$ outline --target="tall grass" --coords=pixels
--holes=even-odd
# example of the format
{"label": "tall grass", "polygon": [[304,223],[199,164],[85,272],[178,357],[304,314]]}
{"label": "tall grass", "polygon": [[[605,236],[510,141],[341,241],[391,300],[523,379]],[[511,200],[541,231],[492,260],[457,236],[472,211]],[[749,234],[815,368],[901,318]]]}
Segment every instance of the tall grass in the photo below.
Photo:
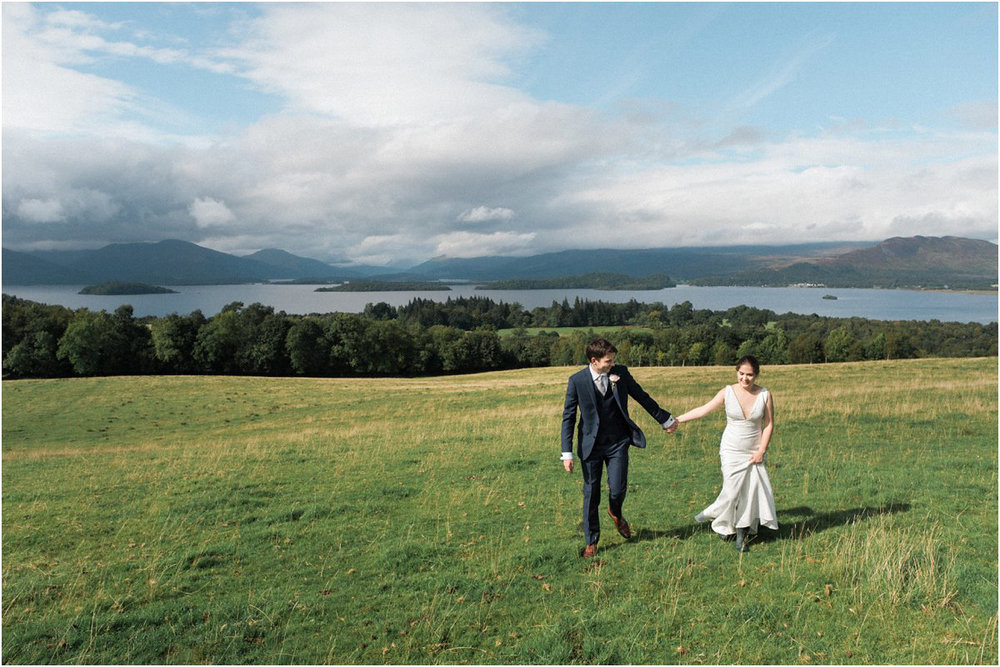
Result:
{"label": "tall grass", "polygon": [[[560,414],[569,367],[441,378],[322,380],[179,377],[4,382],[3,390],[3,661],[9,663],[855,663],[995,663],[997,659],[997,359],[939,360],[765,368],[762,380],[776,398],[777,429],[768,460],[782,528],[755,541],[743,556],[691,518],[718,493],[721,413],[688,425],[675,437],[649,429],[651,447],[633,451],[626,513],[637,535],[626,544],[606,521],[597,560],[580,559],[580,479],[564,473],[558,461]],[[733,374],[720,368],[636,368],[633,373],[664,406],[676,412],[703,403]]]}

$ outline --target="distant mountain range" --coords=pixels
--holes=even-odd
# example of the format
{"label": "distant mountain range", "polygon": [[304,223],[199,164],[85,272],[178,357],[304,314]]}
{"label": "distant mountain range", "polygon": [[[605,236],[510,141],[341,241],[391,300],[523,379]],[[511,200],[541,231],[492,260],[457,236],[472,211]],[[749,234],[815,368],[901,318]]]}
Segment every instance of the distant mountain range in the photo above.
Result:
{"label": "distant mountain range", "polygon": [[242,258],[182,241],[166,240],[155,243],[112,244],[96,250],[18,252],[3,248],[2,280],[4,284],[32,285],[43,284],[84,284],[116,281],[174,285],[195,284],[236,284],[309,278],[319,281],[337,282],[365,276],[364,268],[343,269],[315,260],[295,256],[282,250],[267,249]]}
{"label": "distant mountain range", "polygon": [[437,258],[413,267],[410,273],[443,279],[486,281],[520,279],[543,279],[599,272],[610,272],[636,276],[665,273],[675,280],[684,282],[703,277],[771,266],[803,259],[835,255],[857,248],[871,246],[871,243],[816,243],[784,246],[739,246],[630,249],[568,250],[525,257],[494,256],[471,258]]}
{"label": "distant mountain range", "polygon": [[113,282],[138,282],[162,285],[207,284],[236,284],[271,281],[342,282],[361,279],[390,281],[439,280],[481,281],[546,279],[610,271],[631,276],[666,274],[676,281],[701,284],[778,285],[809,283],[831,286],[921,286],[988,289],[997,283],[997,246],[991,242],[953,237],[894,238],[880,243],[825,243],[779,246],[741,246],[688,248],[573,250],[523,257],[489,256],[474,258],[436,258],[401,273],[386,274],[384,268],[370,266],[341,268],[272,248],[242,258],[178,240],[149,243],[113,244],[96,250],[19,252],[3,248],[2,283],[11,285],[86,284]]}
{"label": "distant mountain range", "polygon": [[908,287],[956,289],[995,289],[998,281],[998,246],[992,242],[950,236],[942,237],[892,237],[872,247],[859,249],[836,256],[796,262],[786,266],[761,268],[702,278],[692,281],[700,285],[780,286],[792,284],[819,284],[829,287],[878,287],[885,288]]}

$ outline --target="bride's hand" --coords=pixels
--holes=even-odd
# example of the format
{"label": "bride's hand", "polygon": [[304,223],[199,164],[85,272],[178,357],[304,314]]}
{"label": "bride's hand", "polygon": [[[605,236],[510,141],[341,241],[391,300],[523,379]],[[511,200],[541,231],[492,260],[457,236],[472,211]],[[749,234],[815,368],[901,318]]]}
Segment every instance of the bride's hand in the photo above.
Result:
{"label": "bride's hand", "polygon": [[765,452],[761,450],[756,450],[753,454],[750,459],[750,464],[758,464],[762,462],[764,457]]}

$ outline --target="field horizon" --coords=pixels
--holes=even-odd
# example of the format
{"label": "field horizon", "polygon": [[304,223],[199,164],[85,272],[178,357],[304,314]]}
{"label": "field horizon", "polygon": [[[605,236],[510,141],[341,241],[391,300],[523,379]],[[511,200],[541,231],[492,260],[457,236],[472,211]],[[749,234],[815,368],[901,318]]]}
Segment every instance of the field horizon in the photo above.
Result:
{"label": "field horizon", "polygon": [[[667,436],[635,405],[632,414],[650,438],[647,450],[633,449],[626,514],[637,535],[626,543],[605,520],[597,559],[581,560],[579,471],[567,476],[559,461],[559,430],[566,379],[577,367],[527,369],[441,377],[316,379],[207,376],[107,377],[3,381],[3,663],[474,664],[995,664],[997,660],[997,359],[993,357],[765,367],[759,381],[775,395],[776,427],[768,462],[781,528],[760,537],[743,556],[692,518],[719,490],[718,440],[725,420],[720,411]],[[735,376],[730,367],[632,367],[633,374],[663,407],[677,414],[702,403]]]}

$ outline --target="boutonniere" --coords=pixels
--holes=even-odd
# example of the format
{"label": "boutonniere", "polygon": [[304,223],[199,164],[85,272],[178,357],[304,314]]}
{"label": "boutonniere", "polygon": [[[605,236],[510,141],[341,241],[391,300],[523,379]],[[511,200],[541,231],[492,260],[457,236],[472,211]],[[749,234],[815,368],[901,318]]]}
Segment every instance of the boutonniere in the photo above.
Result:
{"label": "boutonniere", "polygon": [[616,385],[620,378],[618,375],[613,374],[609,375],[609,377],[613,391],[616,387]]}

